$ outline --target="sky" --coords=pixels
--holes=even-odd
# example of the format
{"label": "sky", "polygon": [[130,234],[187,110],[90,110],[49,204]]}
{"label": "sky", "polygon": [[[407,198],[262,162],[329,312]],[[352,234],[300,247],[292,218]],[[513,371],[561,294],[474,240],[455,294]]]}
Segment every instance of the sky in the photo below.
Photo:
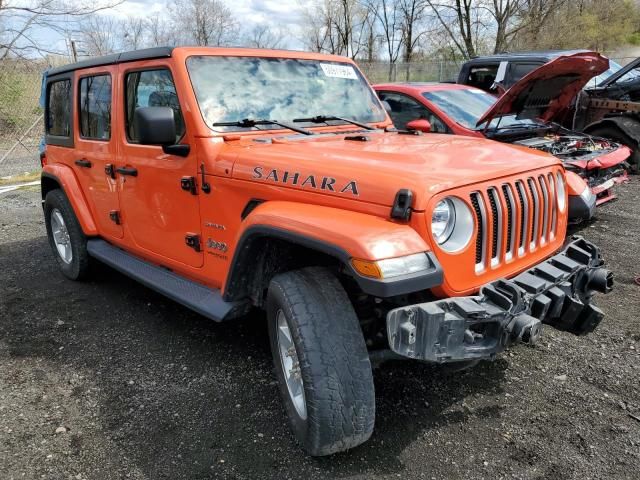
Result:
{"label": "sky", "polygon": [[[301,9],[299,0],[223,0],[232,10],[235,17],[240,23],[245,31],[251,30],[254,25],[265,23],[278,26],[284,32],[289,32],[284,41],[283,48],[302,49],[302,44],[295,34],[299,31]],[[143,18],[155,13],[167,12],[168,8],[166,2],[155,0],[128,0],[112,9],[99,13],[103,15],[110,15],[123,19],[133,17],[139,17]],[[45,44],[52,46],[56,51],[67,52],[68,48],[64,35],[49,29],[38,28],[32,33]]]}

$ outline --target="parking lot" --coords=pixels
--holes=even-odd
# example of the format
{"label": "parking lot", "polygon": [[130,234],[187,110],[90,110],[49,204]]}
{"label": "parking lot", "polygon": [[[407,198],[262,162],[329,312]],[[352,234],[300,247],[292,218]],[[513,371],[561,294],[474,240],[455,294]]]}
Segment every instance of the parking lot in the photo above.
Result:
{"label": "parking lot", "polygon": [[633,280],[640,275],[640,180],[636,177],[618,189],[620,200],[599,209],[598,221],[578,232],[599,244],[617,280],[614,292],[598,302],[608,316],[593,335],[579,338],[549,329],[538,347],[515,347],[499,359],[463,373],[445,374],[440,369],[415,363],[387,363],[375,372],[377,427],[371,440],[356,450],[317,460],[306,456],[297,448],[287,426],[273,375],[264,319],[258,314],[230,324],[214,324],[108,268],[101,266],[92,282],[73,283],[60,275],[47,243],[37,187],[1,194],[0,199],[0,479],[192,479],[221,478],[236,479],[415,478],[632,479],[640,472],[640,288]]}

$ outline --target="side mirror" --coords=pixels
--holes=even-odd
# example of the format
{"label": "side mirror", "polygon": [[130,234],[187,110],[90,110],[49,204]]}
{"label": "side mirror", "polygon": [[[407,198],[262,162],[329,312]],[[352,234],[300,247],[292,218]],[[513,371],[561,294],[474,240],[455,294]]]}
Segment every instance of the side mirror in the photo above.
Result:
{"label": "side mirror", "polygon": [[406,124],[406,129],[412,131],[412,130],[419,131],[426,133],[431,132],[431,125],[429,121],[425,119],[417,119],[411,121]]}
{"label": "side mirror", "polygon": [[135,110],[134,117],[134,124],[137,137],[140,143],[146,145],[157,145],[164,146],[176,144],[176,130],[174,116],[174,110],[170,107],[140,107]]}

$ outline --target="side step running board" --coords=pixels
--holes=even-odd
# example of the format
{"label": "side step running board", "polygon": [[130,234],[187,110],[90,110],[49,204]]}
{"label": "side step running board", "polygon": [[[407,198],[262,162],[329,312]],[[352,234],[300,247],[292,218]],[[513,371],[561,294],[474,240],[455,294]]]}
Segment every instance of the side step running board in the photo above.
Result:
{"label": "side step running board", "polygon": [[122,273],[138,281],[142,284],[185,306],[206,317],[218,322],[235,316],[243,310],[241,302],[227,302],[223,300],[219,290],[208,288],[200,284],[190,281],[175,273],[142,260],[100,239],[92,239],[87,242],[87,250],[90,255]]}

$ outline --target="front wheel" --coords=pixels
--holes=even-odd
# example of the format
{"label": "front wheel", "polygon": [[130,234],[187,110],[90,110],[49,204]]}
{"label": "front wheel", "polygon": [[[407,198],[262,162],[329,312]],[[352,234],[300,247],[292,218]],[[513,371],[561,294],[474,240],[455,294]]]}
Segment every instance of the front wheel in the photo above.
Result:
{"label": "front wheel", "polygon": [[290,425],[298,441],[309,454],[316,456],[327,455],[352,448],[366,441],[374,430],[375,402],[373,378],[367,349],[356,314],[344,290],[335,276],[325,269],[312,267],[277,275],[270,283],[267,298],[267,313],[270,341],[277,378]]}

